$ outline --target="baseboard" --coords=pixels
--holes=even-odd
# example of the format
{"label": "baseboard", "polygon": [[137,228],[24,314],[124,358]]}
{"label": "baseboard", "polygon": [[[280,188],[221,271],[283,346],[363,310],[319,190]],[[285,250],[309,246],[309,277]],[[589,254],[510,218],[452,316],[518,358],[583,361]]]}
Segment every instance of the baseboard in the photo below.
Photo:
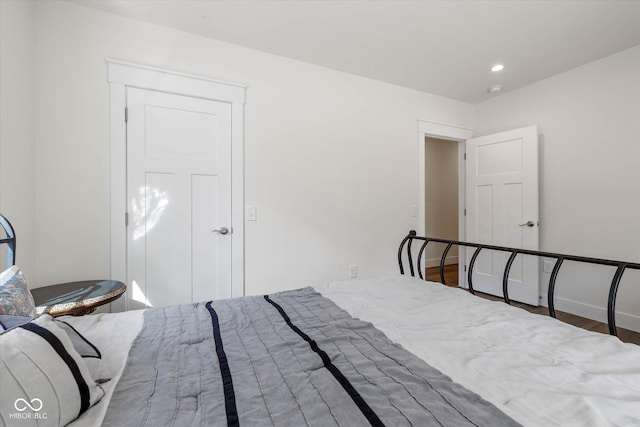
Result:
{"label": "baseboard", "polygon": [[[439,267],[440,265],[441,258],[435,258],[433,259],[426,259],[425,262],[425,268]],[[445,260],[445,265],[456,264],[458,264],[458,257],[457,255],[455,256],[448,256]]]}
{"label": "baseboard", "polygon": [[[554,305],[556,310],[576,315],[607,324],[608,320],[607,312],[606,308],[591,305],[563,298],[554,297]],[[640,332],[640,316],[630,314],[616,311],[616,326],[621,328],[628,329],[633,331]],[[548,306],[547,301],[547,294],[545,293],[540,295],[540,304],[544,306]]]}

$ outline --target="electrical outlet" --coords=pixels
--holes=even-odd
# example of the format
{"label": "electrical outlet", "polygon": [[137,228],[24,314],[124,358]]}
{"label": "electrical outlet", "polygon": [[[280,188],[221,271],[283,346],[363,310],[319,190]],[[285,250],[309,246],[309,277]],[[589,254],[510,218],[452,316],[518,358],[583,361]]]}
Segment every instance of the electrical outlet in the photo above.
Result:
{"label": "electrical outlet", "polygon": [[551,260],[544,260],[543,263],[543,272],[546,273],[550,273],[554,270],[553,269],[555,262]]}
{"label": "electrical outlet", "polygon": [[352,278],[357,278],[357,265],[350,265],[349,268],[349,277]]}

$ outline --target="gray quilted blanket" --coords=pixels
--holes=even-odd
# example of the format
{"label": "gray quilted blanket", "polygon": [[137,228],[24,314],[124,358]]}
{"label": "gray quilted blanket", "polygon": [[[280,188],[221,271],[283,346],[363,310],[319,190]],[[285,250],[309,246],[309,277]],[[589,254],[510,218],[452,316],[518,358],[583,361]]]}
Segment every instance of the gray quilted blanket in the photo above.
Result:
{"label": "gray quilted blanket", "polygon": [[510,426],[518,424],[482,398],[466,389],[389,339],[369,323],[355,319],[332,302],[310,288],[270,295],[155,308],[146,311],[143,329],[132,345],[122,378],[117,385],[104,421],[104,426],[368,426]]}

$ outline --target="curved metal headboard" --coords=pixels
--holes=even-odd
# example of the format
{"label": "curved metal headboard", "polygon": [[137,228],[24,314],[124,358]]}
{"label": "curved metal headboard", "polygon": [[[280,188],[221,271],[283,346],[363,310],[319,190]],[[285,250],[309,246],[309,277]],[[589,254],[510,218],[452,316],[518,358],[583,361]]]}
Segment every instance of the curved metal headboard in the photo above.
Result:
{"label": "curved metal headboard", "polygon": [[[508,278],[511,267],[517,255],[530,255],[548,258],[554,258],[556,261],[551,274],[548,286],[548,306],[550,316],[555,318],[554,297],[555,284],[560,269],[564,261],[571,261],[616,267],[616,271],[610,286],[607,310],[609,331],[611,335],[617,336],[617,332],[615,316],[615,308],[618,289],[625,270],[630,269],[640,270],[640,263],[594,258],[507,247],[418,236],[415,231],[411,230],[401,243],[398,252],[398,260],[401,274],[404,274],[403,257],[403,250],[406,244],[406,258],[408,262],[411,276],[415,276],[415,272],[417,268],[419,277],[423,280],[423,275],[420,267],[423,254],[428,243],[435,242],[447,244],[442,256],[440,264],[440,271],[441,283],[446,284],[444,276],[444,269],[446,257],[452,246],[470,247],[475,249],[470,261],[467,273],[469,292],[474,293],[472,278],[473,268],[477,257],[481,250],[493,250],[511,253],[505,266],[503,274],[503,298],[506,303],[510,304],[508,293]],[[413,240],[423,241],[418,253],[414,269],[414,260],[411,249]]]}
{"label": "curved metal headboard", "polygon": [[16,242],[15,232],[11,224],[5,217],[0,214],[0,225],[4,230],[7,237],[0,239],[0,244],[7,244],[6,262],[5,269],[9,268],[15,264]]}

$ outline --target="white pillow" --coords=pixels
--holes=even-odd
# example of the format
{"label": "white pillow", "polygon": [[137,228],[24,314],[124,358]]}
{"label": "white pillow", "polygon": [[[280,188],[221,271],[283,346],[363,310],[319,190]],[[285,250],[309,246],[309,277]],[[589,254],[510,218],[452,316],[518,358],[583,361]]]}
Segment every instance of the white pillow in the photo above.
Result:
{"label": "white pillow", "polygon": [[40,423],[63,426],[72,421],[100,400],[104,395],[104,391],[92,378],[88,368],[76,350],[67,334],[57,325],[49,315],[43,315],[30,322],[11,329],[0,335],[0,377],[2,384],[2,399],[0,399],[0,417],[7,426],[19,421],[28,421],[25,425]]}
{"label": "white pillow", "polygon": [[[54,319],[55,324],[61,328],[67,335],[70,339],[74,348],[83,359],[89,370],[93,379],[99,384],[101,384],[111,379],[111,374],[105,363],[103,363],[102,355],[99,349],[83,335],[79,332],[62,318]],[[16,316],[0,314],[0,333],[27,323],[33,321],[33,317]]]}
{"label": "white pillow", "polygon": [[84,336],[68,323],[64,320],[59,318],[54,320],[57,326],[66,332],[72,343],[74,348],[83,359],[88,368],[93,379],[100,384],[110,380],[111,376],[106,366],[103,362],[100,350]]}

